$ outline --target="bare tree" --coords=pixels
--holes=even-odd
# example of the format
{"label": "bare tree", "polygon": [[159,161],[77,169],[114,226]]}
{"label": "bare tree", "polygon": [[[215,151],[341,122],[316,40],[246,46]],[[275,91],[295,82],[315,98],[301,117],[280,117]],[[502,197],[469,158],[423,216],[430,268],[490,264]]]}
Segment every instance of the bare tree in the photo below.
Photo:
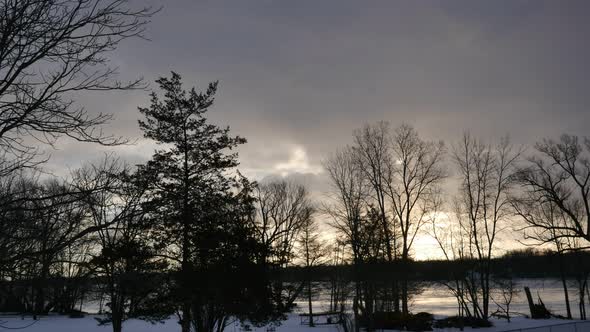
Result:
{"label": "bare tree", "polygon": [[[20,179],[14,191],[5,194],[13,194],[12,199],[21,198],[18,192],[22,194],[26,191],[27,200],[20,200],[18,204],[12,204],[4,205],[2,220],[3,232],[0,236],[0,243],[2,243],[5,264],[23,272],[25,278],[30,279],[31,291],[31,305],[30,310],[34,315],[46,313],[49,309],[47,305],[47,295],[48,281],[63,248],[59,246],[65,237],[67,238],[79,230],[84,224],[84,209],[77,203],[64,194],[69,192],[67,183],[55,180],[40,181],[35,177],[25,177]],[[47,199],[40,199],[47,195]]]}
{"label": "bare tree", "polygon": [[298,236],[303,229],[312,217],[313,209],[310,199],[308,190],[302,185],[282,180],[259,185],[255,190],[255,194],[258,204],[258,217],[254,219],[257,234],[264,246],[267,250],[261,259],[266,263],[277,264],[284,267],[291,262],[294,256],[294,246]]}
{"label": "bare tree", "polygon": [[34,314],[44,314],[48,312],[50,308],[46,307],[47,293],[47,282],[50,277],[51,270],[59,259],[61,252],[66,248],[60,245],[64,240],[80,231],[86,224],[84,219],[86,215],[85,210],[81,203],[73,200],[63,194],[69,191],[68,184],[60,182],[56,180],[50,180],[40,186],[39,196],[46,195],[50,196],[50,198],[32,203],[32,214],[35,221],[34,227],[36,235],[31,239],[36,245],[35,249],[40,254],[29,257],[39,265],[34,284],[35,299]]}
{"label": "bare tree", "polygon": [[[88,213],[88,220],[98,227],[94,246],[97,252],[90,263],[97,277],[102,281],[99,285],[108,297],[107,305],[109,309],[105,318],[98,319],[100,324],[112,324],[113,332],[120,332],[124,321],[131,316],[156,321],[166,318],[174,311],[170,308],[166,309],[156,299],[159,290],[164,289],[161,274],[167,267],[161,258],[158,258],[149,242],[150,226],[144,219],[146,212],[143,205],[148,187],[146,180],[116,159],[106,158],[101,167],[85,167],[76,172],[77,185],[85,187],[96,181],[113,182],[117,184],[109,189],[86,196],[83,203]],[[105,176],[97,177],[95,172],[104,172],[105,168],[108,172]]]}
{"label": "bare tree", "polygon": [[586,243],[586,239],[576,238],[567,238],[565,244],[566,250],[574,253],[569,255],[575,260],[575,266],[570,273],[573,275],[577,290],[579,315],[580,319],[585,320],[587,319],[586,306],[587,293],[589,292],[588,279],[590,276],[590,270],[585,250],[579,248],[583,247],[582,243]]}
{"label": "bare tree", "polygon": [[128,90],[143,87],[141,80],[124,82],[116,81],[117,69],[109,64],[108,56],[123,40],[133,37],[141,37],[148,19],[155,11],[148,8],[129,9],[125,0],[61,0],[53,1],[31,0],[1,0],[0,5],[0,86],[0,175],[7,174],[16,169],[34,166],[45,160],[36,157],[41,153],[36,143],[53,144],[60,136],[67,136],[79,141],[99,143],[105,145],[121,144],[124,140],[103,133],[101,126],[113,118],[111,114],[103,113],[92,115],[73,102],[72,97],[82,91]]}
{"label": "bare tree", "polygon": [[453,219],[451,215],[443,211],[443,202],[440,198],[433,201],[433,212],[427,217],[432,228],[430,233],[437,243],[446,261],[450,263],[456,263],[455,268],[448,270],[448,279],[440,282],[456,297],[459,317],[472,317],[472,312],[469,305],[470,300],[468,289],[469,280],[465,268],[465,262],[471,235],[468,231],[469,227],[460,222],[465,220],[459,217]]}
{"label": "bare tree", "polygon": [[410,257],[410,252],[415,238],[419,231],[426,221],[426,217],[431,211],[431,204],[432,198],[437,191],[438,186],[445,177],[446,173],[442,166],[442,161],[444,154],[444,146],[442,142],[428,142],[421,139],[415,129],[408,125],[403,125],[396,129],[391,139],[391,148],[394,165],[391,175],[392,179],[387,184],[386,194],[389,198],[394,217],[400,230],[401,248],[401,258],[403,266],[401,293],[402,313],[408,313],[408,264]]}
{"label": "bare tree", "polygon": [[[111,224],[97,225],[89,221],[89,209],[85,203],[90,196],[101,195],[108,190],[112,190],[120,184],[111,180],[112,176],[106,164],[93,165],[95,171],[86,178],[87,182],[83,185],[79,182],[78,171],[74,172],[72,179],[63,180],[53,179],[40,181],[34,176],[23,175],[20,179],[4,182],[0,208],[0,223],[5,226],[0,234],[0,245],[3,255],[0,261],[0,266],[5,267],[24,266],[31,281],[32,305],[30,310],[36,315],[48,312],[53,307],[61,311],[72,310],[76,299],[69,290],[62,295],[71,299],[60,299],[56,301],[48,301],[48,279],[74,273],[80,277],[87,277],[88,271],[80,266],[87,262],[88,252],[84,253],[91,236]],[[79,250],[78,254],[72,254],[71,250]],[[81,288],[72,284],[75,290]],[[7,176],[2,180],[9,180]],[[57,274],[62,270],[64,274]]]}
{"label": "bare tree", "polygon": [[331,180],[332,188],[328,203],[324,207],[324,211],[330,218],[330,225],[343,235],[347,245],[351,247],[353,263],[361,262],[361,245],[360,236],[363,218],[363,213],[366,208],[365,200],[367,189],[367,184],[355,159],[353,150],[348,147],[337,152],[330,158],[324,161],[324,166]]}
{"label": "bare tree", "polygon": [[[90,195],[95,195],[104,191],[113,190],[118,184],[112,177],[107,163],[90,166],[96,169],[92,174],[93,178],[88,178],[85,185],[81,186],[76,177],[76,170],[71,179],[60,181],[49,181],[43,186],[34,178],[9,178],[5,184],[7,192],[2,192],[0,199],[0,216],[6,221],[2,221],[14,230],[10,233],[2,233],[6,238],[0,240],[0,248],[4,240],[6,254],[0,258],[0,265],[9,264],[24,259],[29,259],[57,253],[109,225],[96,225],[88,222],[87,216],[88,210],[81,206],[82,202]],[[43,232],[35,227],[50,227],[57,235],[51,245],[43,246],[33,246]],[[32,224],[10,222],[14,219],[24,215],[31,217],[33,221],[45,218],[45,222]],[[63,224],[66,219],[64,213],[70,218]],[[10,248],[18,245],[18,249]],[[74,211],[79,214],[74,215]]]}
{"label": "bare tree", "polygon": [[[524,221],[524,225],[521,229],[527,245],[537,245],[550,244],[554,246],[559,263],[560,276],[564,293],[564,298],[568,320],[572,318],[564,258],[564,252],[568,251],[567,241],[570,238],[562,238],[560,235],[560,228],[567,225],[568,218],[566,214],[558,208],[556,204],[550,201],[539,200],[538,193],[526,190],[518,196],[513,197],[511,203],[516,215],[520,217]],[[547,227],[538,227],[537,224],[542,224]]]}
{"label": "bare tree", "polygon": [[344,242],[343,240],[336,238],[329,247],[331,250],[329,260],[329,264],[331,267],[332,272],[330,278],[331,287],[330,288],[330,312],[340,312],[340,316],[345,315],[345,305],[350,291],[349,282],[344,276],[339,266],[346,264],[347,260]]}
{"label": "bare tree", "polygon": [[396,254],[395,236],[390,233],[396,229],[390,224],[394,221],[388,218],[386,195],[386,191],[392,180],[392,171],[394,167],[391,154],[391,134],[388,122],[381,121],[373,125],[365,125],[362,129],[355,131],[354,136],[355,145],[352,148],[359,164],[359,168],[367,182],[371,190],[368,191],[378,210],[385,237],[386,254],[389,262],[394,261]]}
{"label": "bare tree", "polygon": [[496,304],[498,308],[495,314],[499,317],[505,318],[509,323],[511,319],[511,311],[510,307],[515,297],[519,295],[519,290],[517,289],[517,285],[511,275],[505,277],[497,280],[495,282],[497,285],[497,294],[496,298],[492,297],[492,299]]}
{"label": "bare tree", "polygon": [[313,308],[312,304],[313,300],[312,269],[313,267],[324,263],[329,250],[320,237],[317,222],[314,218],[308,218],[303,224],[298,240],[300,255],[303,260],[303,264],[306,270],[307,295],[309,316],[309,326],[314,327],[313,312]]}
{"label": "bare tree", "polygon": [[362,234],[363,220],[363,212],[366,208],[366,199],[367,184],[358,163],[355,159],[353,148],[347,147],[337,152],[324,162],[324,166],[331,181],[332,189],[329,199],[323,210],[330,219],[330,224],[341,236],[345,245],[350,248],[354,270],[355,295],[353,300],[354,330],[359,331],[359,303],[362,299],[362,290],[360,276],[360,268],[363,262],[362,248],[363,244]]}
{"label": "bare tree", "polygon": [[[352,148],[355,154],[355,158],[359,164],[359,168],[367,182],[368,187],[366,200],[371,204],[375,206],[382,229],[383,239],[387,261],[391,263],[398,259],[397,232],[398,228],[393,222],[398,219],[389,214],[387,198],[387,189],[391,187],[393,179],[393,171],[395,167],[392,157],[391,144],[391,134],[390,126],[388,122],[381,121],[373,125],[366,125],[361,129],[354,131],[354,144]],[[399,295],[397,278],[392,277],[392,283],[393,309],[399,312]]]}
{"label": "bare tree", "polygon": [[[581,142],[577,136],[563,134],[558,141],[547,138],[535,145],[537,154],[528,158],[528,164],[520,168],[515,177],[523,189],[520,195],[514,197],[512,204],[516,213],[525,223],[524,230],[526,239],[531,239],[540,244],[547,243],[554,244],[560,259],[563,252],[583,250],[589,248],[590,230],[590,140],[586,138]],[[579,265],[576,275],[580,305],[580,316],[585,318],[585,295],[587,287],[587,274]],[[561,266],[562,276],[566,303],[568,307],[568,318],[571,316],[563,266]]]}
{"label": "bare tree", "polygon": [[[516,175],[516,179],[523,188],[524,192],[523,196],[518,198],[516,206],[518,215],[524,218],[530,228],[537,228],[537,232],[544,233],[543,241],[552,242],[557,239],[578,238],[585,240],[581,247],[587,247],[590,239],[590,139],[584,139],[583,145],[577,136],[562,135],[559,141],[546,139],[536,145],[537,155],[529,158],[527,166],[521,168]],[[537,218],[527,209],[526,202],[550,203],[556,206],[565,216],[563,223],[555,224],[551,219],[543,218]]]}
{"label": "bare tree", "polygon": [[507,220],[510,214],[509,192],[513,183],[513,175],[516,170],[517,163],[522,151],[512,146],[508,138],[503,138],[498,145],[494,146],[482,142],[465,133],[462,140],[454,149],[453,157],[458,169],[461,183],[459,195],[457,201],[457,215],[469,238],[467,257],[476,260],[477,264],[474,272],[477,280],[469,285],[469,291],[473,307],[473,313],[477,318],[488,319],[489,315],[491,264],[497,237],[502,227],[501,223]]}

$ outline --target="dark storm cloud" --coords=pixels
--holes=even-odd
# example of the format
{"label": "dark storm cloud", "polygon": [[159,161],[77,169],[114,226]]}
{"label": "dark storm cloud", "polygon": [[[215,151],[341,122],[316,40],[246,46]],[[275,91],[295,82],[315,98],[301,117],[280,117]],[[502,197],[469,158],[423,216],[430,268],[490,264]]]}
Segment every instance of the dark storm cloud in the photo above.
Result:
{"label": "dark storm cloud", "polygon": [[[220,79],[220,91],[211,115],[215,122],[230,125],[235,132],[248,138],[249,144],[241,149],[242,168],[258,179],[271,174],[302,173],[319,175],[321,158],[350,141],[352,130],[367,122],[387,119],[394,125],[404,122],[413,123],[426,138],[455,141],[466,128],[483,137],[495,137],[509,133],[519,143],[531,143],[543,136],[554,136],[566,131],[584,135],[590,118],[589,69],[590,48],[588,44],[590,4],[585,1],[267,1],[217,1],[173,0],[149,2],[164,9],[153,18],[148,31],[151,41],[136,40],[124,45],[113,55],[113,63],[119,66],[123,78],[142,76],[151,81],[174,70],[182,74],[187,84],[205,87],[208,81]],[[136,107],[148,103],[147,92],[136,92],[117,95],[93,95],[80,98],[88,110],[116,113],[117,119],[108,130],[120,134],[139,138],[136,121],[139,116]],[[96,157],[92,148],[73,145],[55,153],[54,165],[74,164],[82,159]],[[118,149],[122,155],[133,154],[133,160],[153,146],[140,139],[138,149]]]}

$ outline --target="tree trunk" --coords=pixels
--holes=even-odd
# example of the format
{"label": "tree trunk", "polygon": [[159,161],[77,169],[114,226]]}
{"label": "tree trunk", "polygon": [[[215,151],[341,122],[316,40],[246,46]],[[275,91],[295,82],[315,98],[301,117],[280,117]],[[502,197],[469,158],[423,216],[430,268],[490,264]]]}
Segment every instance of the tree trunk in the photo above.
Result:
{"label": "tree trunk", "polygon": [[409,267],[408,250],[404,249],[402,256],[402,280],[401,291],[402,313],[405,315],[409,314],[408,298],[409,296],[408,288],[409,278]]}
{"label": "tree trunk", "polygon": [[530,312],[531,312],[531,318],[535,319],[536,317],[536,313],[534,304],[531,293],[529,287],[527,287],[525,286],[524,288],[528,303]]}
{"label": "tree trunk", "polygon": [[183,293],[182,314],[182,332],[190,332],[191,328],[191,315],[192,309],[190,285],[189,252],[189,226],[191,221],[189,211],[189,184],[190,180],[189,169],[189,164],[187,131],[186,127],[183,127],[183,137],[184,151],[183,170],[184,174],[183,178],[184,184],[183,193],[182,228],[182,255],[181,278],[182,282],[181,289]]}
{"label": "tree trunk", "polygon": [[355,332],[359,332],[360,331],[359,320],[359,311],[358,304],[361,291],[360,288],[360,284],[358,280],[358,278],[356,282],[355,280],[355,295],[353,300],[353,304],[354,324],[354,330]]}
{"label": "tree trunk", "polygon": [[113,315],[112,326],[113,328],[113,332],[121,332],[122,330],[122,322],[120,318],[121,317],[117,318],[116,319]]}
{"label": "tree trunk", "polygon": [[563,258],[561,254],[558,254],[559,265],[560,269],[560,275],[562,283],[564,293],[564,297],[566,306],[567,316],[568,319],[572,319],[572,315],[570,305],[570,303],[566,278],[563,263]]}
{"label": "tree trunk", "polygon": [[114,292],[111,295],[111,321],[113,329],[113,332],[122,332],[122,325],[124,312],[123,303],[124,299]]}
{"label": "tree trunk", "polygon": [[114,319],[112,323],[113,331],[114,332],[121,332],[122,330],[122,323],[120,322],[115,322],[115,320]]}
{"label": "tree trunk", "polygon": [[587,319],[585,307],[585,296],[586,282],[585,280],[581,280],[578,282],[582,285],[579,288],[579,304],[580,318],[581,320],[585,320]]}
{"label": "tree trunk", "polygon": [[191,328],[191,314],[190,316],[191,309],[191,303],[190,299],[184,299],[182,307],[181,332],[190,332]]}
{"label": "tree trunk", "polygon": [[[181,287],[183,294],[181,327],[181,332],[190,332],[191,328],[191,309],[192,305],[191,300],[189,295],[190,293],[188,285],[189,285],[189,274],[187,252],[188,241],[185,240],[183,245],[184,246],[183,251],[182,269],[181,274]],[[188,236],[186,230],[184,234],[186,240]]]}
{"label": "tree trunk", "polygon": [[49,273],[49,259],[43,254],[41,261],[41,265],[42,263],[40,274],[35,283],[36,285],[36,295],[34,299],[34,311],[36,315],[41,315],[45,313],[45,292],[47,285],[47,280]]}
{"label": "tree trunk", "polygon": [[407,276],[404,275],[404,276],[402,280],[402,292],[401,296],[402,300],[402,313],[407,315],[409,313],[408,300],[408,283]]}
{"label": "tree trunk", "polygon": [[314,327],[313,317],[312,300],[312,286],[310,278],[308,276],[308,300],[309,320],[309,325],[310,327]]}

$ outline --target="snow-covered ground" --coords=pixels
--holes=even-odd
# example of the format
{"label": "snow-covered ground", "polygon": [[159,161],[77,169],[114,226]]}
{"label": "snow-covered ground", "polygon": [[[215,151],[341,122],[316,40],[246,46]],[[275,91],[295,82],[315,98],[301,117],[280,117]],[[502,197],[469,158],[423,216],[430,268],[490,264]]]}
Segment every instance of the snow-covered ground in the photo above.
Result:
{"label": "snow-covered ground", "polygon": [[[5,327],[14,328],[27,327],[21,331],[32,332],[111,332],[112,326],[98,326],[94,316],[89,315],[83,318],[74,319],[61,316],[53,316],[43,317],[32,325],[25,327],[33,322],[29,317],[23,320],[18,317],[0,317]],[[520,317],[509,323],[503,320],[492,320],[495,326],[491,328],[481,328],[477,329],[465,328],[466,331],[494,332],[553,325],[550,332],[577,332],[590,331],[590,322],[580,323],[575,330],[573,325],[556,325],[572,322],[554,319],[548,320],[532,320]],[[123,332],[180,332],[180,327],[176,320],[171,318],[163,324],[152,324],[137,320],[130,320],[124,323]],[[341,332],[337,325],[322,325],[312,328],[301,324],[298,314],[289,314],[288,319],[275,328],[275,332]],[[226,328],[226,332],[244,332],[240,324],[236,323]],[[252,332],[271,332],[267,327],[257,328],[252,327]],[[526,331],[529,332],[549,332],[549,328],[540,328]],[[437,329],[434,331],[445,332],[458,331],[458,329]]]}
{"label": "snow-covered ground", "polygon": [[[88,315],[84,318],[74,319],[61,316],[42,317],[39,321],[33,322],[29,316],[23,320],[19,317],[6,317],[0,315],[0,320],[4,326],[12,328],[23,327],[34,324],[21,331],[32,332],[108,332],[112,330],[111,326],[99,326],[93,315]],[[425,283],[424,291],[413,299],[411,309],[414,313],[424,311],[434,313],[438,318],[457,314],[456,301],[445,287],[436,283]],[[532,330],[523,330],[523,332],[590,332],[590,322],[581,322],[575,327],[571,325],[557,325],[573,322],[555,319],[547,320],[532,320],[521,317],[514,317],[511,323],[501,320],[493,319],[495,326],[491,328],[474,330],[484,332],[496,332],[538,327]],[[528,285],[536,298],[539,294],[547,306],[552,312],[564,315],[565,309],[563,298],[563,293],[560,282],[554,279],[521,279],[517,281],[519,290]],[[298,314],[305,311],[306,305],[302,300],[296,308],[295,312],[289,315],[289,319],[276,328],[276,332],[341,332],[336,325],[323,325],[313,328],[301,325]],[[181,330],[175,318],[171,318],[163,324],[153,325],[144,321],[130,320],[124,323],[123,332],[176,332]],[[515,297],[510,311],[527,314],[529,308],[522,292]],[[314,299],[314,308],[315,312],[328,310],[329,302],[329,294],[322,293]],[[574,317],[578,314],[576,296],[573,291],[570,296]],[[243,332],[239,323],[229,325],[225,332]],[[98,308],[96,303],[87,303],[83,309],[88,312],[96,312]],[[268,332],[266,326],[262,328],[252,328],[252,332]],[[458,331],[457,329],[439,329],[435,331],[445,332]],[[539,327],[552,325],[551,329]],[[473,331],[467,327],[464,331]],[[0,332],[5,330],[0,327]]]}

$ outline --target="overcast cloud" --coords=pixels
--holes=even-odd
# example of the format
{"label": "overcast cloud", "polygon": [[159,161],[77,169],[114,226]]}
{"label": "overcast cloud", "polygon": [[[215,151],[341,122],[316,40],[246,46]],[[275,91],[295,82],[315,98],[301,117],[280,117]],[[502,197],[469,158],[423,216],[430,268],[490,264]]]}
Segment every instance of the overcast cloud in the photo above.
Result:
{"label": "overcast cloud", "polygon": [[[589,67],[590,1],[245,1],[151,0],[150,5],[164,8],[153,18],[147,33],[151,41],[135,40],[125,44],[113,54],[113,64],[119,66],[122,79],[143,76],[149,83],[173,70],[180,73],[188,86],[205,87],[209,81],[220,80],[220,89],[216,104],[209,115],[217,123],[231,126],[233,132],[247,138],[249,143],[241,149],[241,170],[258,180],[268,175],[295,175],[315,184],[316,192],[325,187],[320,161],[339,147],[351,141],[351,131],[368,122],[387,119],[395,126],[404,122],[414,125],[424,137],[453,143],[465,129],[485,139],[510,134],[516,143],[526,144],[565,132],[586,135],[590,118]],[[135,147],[121,147],[114,150],[123,157],[136,162],[149,157],[154,145],[142,139],[137,126],[138,106],[148,104],[147,91],[131,93],[81,96],[80,101],[90,112],[114,112],[117,118],[108,129],[113,133],[139,139]],[[96,159],[102,148],[68,142],[61,151],[52,151],[51,168],[77,167],[81,161]]]}

